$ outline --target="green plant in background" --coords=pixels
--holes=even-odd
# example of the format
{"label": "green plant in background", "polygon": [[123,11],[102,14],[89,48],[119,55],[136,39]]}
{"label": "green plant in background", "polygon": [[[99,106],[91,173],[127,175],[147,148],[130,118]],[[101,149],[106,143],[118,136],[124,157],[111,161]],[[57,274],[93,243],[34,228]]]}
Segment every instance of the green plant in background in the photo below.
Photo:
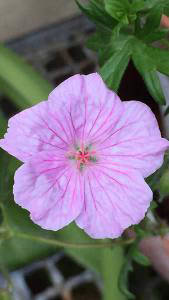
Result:
{"label": "green plant in background", "polygon": [[163,45],[168,34],[169,30],[160,27],[161,18],[163,14],[169,15],[169,0],[163,0],[159,1],[153,0],[131,0],[133,1],[125,0],[91,0],[88,5],[83,6],[80,1],[76,1],[82,11],[96,24],[96,33],[88,39],[88,47],[98,52],[100,68],[100,73],[107,84],[113,90],[118,91],[119,85],[125,71],[130,60],[132,60],[136,68],[143,78],[152,97],[160,104],[165,104],[165,99],[157,72],[158,71],[168,76],[169,76],[169,59],[168,51],[156,47],[154,43],[159,40]]}
{"label": "green plant in background", "polygon": [[[138,245],[141,239],[152,234],[159,234],[161,229],[152,227],[147,219],[133,228],[134,238],[122,238],[117,241],[103,240],[94,241],[73,224],[58,232],[52,232],[41,229],[30,221],[27,213],[14,204],[12,195],[13,175],[19,164],[16,160],[0,150],[0,205],[1,209],[0,246],[0,263],[10,270],[39,258],[53,253],[59,247],[64,247],[65,251],[86,265],[101,273],[104,280],[104,300],[118,300],[133,299],[134,297],[128,289],[128,273],[132,271],[133,261],[145,266],[149,265],[149,261],[138,249]],[[130,60],[132,60],[136,68],[142,76],[150,93],[159,104],[165,104],[165,98],[161,86],[157,71],[169,76],[169,51],[158,48],[155,42],[159,40],[161,44],[166,44],[167,30],[160,27],[162,14],[169,15],[169,0],[160,0],[90,0],[88,5],[83,5],[77,0],[78,7],[96,24],[96,33],[88,39],[88,46],[98,53],[101,76],[111,89],[117,91],[124,73]],[[0,50],[0,91],[11,99],[19,109],[24,109],[46,98],[52,89],[51,85],[39,75],[36,71],[10,50],[1,45]],[[168,194],[166,181],[168,161],[167,155],[163,167],[147,180],[153,190],[159,189],[162,196]],[[7,122],[0,109],[0,138],[4,134]],[[8,299],[7,291],[2,291],[2,299]],[[151,208],[152,214],[155,208],[152,204]]]}

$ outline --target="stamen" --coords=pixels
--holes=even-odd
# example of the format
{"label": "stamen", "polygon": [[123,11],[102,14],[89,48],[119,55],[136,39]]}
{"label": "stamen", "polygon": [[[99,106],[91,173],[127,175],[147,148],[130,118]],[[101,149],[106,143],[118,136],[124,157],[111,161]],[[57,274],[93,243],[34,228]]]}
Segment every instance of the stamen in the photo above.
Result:
{"label": "stamen", "polygon": [[91,144],[85,147],[82,144],[80,148],[78,145],[75,145],[75,152],[71,151],[69,154],[68,159],[73,160],[75,160],[77,165],[77,167],[81,172],[84,168],[84,167],[92,162],[94,162],[93,163],[97,161],[96,155],[96,151],[92,151],[90,150],[92,146]]}

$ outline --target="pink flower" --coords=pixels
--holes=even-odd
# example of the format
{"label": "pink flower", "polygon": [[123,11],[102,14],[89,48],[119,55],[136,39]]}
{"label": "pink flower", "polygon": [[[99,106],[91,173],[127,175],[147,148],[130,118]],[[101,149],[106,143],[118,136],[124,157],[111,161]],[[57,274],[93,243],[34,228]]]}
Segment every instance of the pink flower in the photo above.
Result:
{"label": "pink flower", "polygon": [[31,219],[45,229],[58,230],[75,220],[76,224],[93,238],[118,238],[126,228],[133,224],[137,224],[143,219],[152,199],[152,192],[143,179],[156,171],[163,163],[164,152],[169,146],[169,142],[161,137],[157,122],[149,107],[139,101],[122,102],[115,93],[107,89],[100,76],[95,73],[87,76],[75,75],[61,84],[49,95],[49,99],[21,112],[9,120],[9,129],[4,139],[0,141],[1,147],[25,163],[15,173],[14,195],[16,203],[25,208],[30,212]]}

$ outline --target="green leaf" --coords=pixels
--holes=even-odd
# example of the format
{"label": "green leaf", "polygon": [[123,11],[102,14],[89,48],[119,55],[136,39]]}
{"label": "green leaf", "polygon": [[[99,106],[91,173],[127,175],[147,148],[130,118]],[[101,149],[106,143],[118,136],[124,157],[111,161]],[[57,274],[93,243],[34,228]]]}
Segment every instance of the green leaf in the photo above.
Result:
{"label": "green leaf", "polygon": [[146,47],[146,51],[147,55],[149,55],[155,63],[156,65],[157,70],[161,73],[165,74],[165,75],[169,76],[169,51],[167,50],[162,49],[149,46],[150,47]]}
{"label": "green leaf", "polygon": [[91,0],[88,5],[82,5],[79,0],[75,0],[78,6],[82,12],[98,26],[105,28],[108,28],[110,31],[117,23],[117,22],[111,18],[109,14],[105,11],[102,1],[97,1]]}
{"label": "green leaf", "polygon": [[110,58],[103,66],[100,70],[100,73],[104,81],[107,83],[108,87],[115,91],[117,91],[119,87],[122,77],[129,62],[131,54],[131,44],[128,40],[121,50],[114,53]]}
{"label": "green leaf", "polygon": [[86,43],[86,46],[92,50],[97,52],[100,48],[100,47],[104,47],[106,44],[106,47],[111,47],[111,42],[112,32],[106,29],[102,29],[98,28],[97,32],[91,35],[88,39]]}
{"label": "green leaf", "polygon": [[154,211],[158,206],[157,201],[156,203],[153,199],[150,204],[150,208],[149,206],[150,211]]}
{"label": "green leaf", "polygon": [[141,253],[139,249],[135,249],[133,253],[133,257],[134,261],[143,266],[146,266],[147,267],[151,265],[150,261],[149,261],[148,257],[147,257]]}
{"label": "green leaf", "polygon": [[[53,253],[55,249],[53,249],[47,245],[43,245],[32,241],[26,241],[20,238],[15,237],[15,235],[7,234],[7,238],[1,241],[0,248],[0,263],[3,263],[7,268],[14,269],[22,266],[33,261],[44,257]],[[28,232],[34,234],[48,234],[36,226],[29,220],[28,215],[24,210],[20,208],[15,205],[12,199],[10,201],[6,199],[5,204],[6,204],[3,210],[4,217],[7,224],[7,228],[9,228],[11,232]],[[8,254],[11,253],[11,255]]]}
{"label": "green leaf", "polygon": [[159,183],[159,189],[160,193],[162,196],[166,196],[169,195],[169,170],[166,170],[161,177]]}
{"label": "green leaf", "polygon": [[133,271],[133,268],[131,259],[126,259],[126,260],[121,270],[120,276],[119,279],[119,285],[120,289],[127,298],[128,299],[135,299],[135,297],[128,289],[128,279],[129,273]]}
{"label": "green leaf", "polygon": [[0,110],[0,137],[1,139],[4,135],[5,131],[6,131],[7,121],[1,109]]}
{"label": "green leaf", "polygon": [[168,35],[169,31],[168,29],[160,29],[162,28],[158,29],[148,34],[144,35],[143,39],[144,41],[145,42],[149,44],[151,44],[153,42],[158,41],[163,39]]}
{"label": "green leaf", "polygon": [[123,294],[119,288],[119,278],[123,264],[125,259],[123,251],[124,250],[120,247],[115,247],[112,252],[111,249],[104,249],[104,252],[102,260],[102,271],[104,283],[104,300],[123,300],[127,297]]}
{"label": "green leaf", "polygon": [[160,179],[165,171],[168,169],[169,161],[169,157],[167,152],[165,156],[164,155],[164,160],[163,164],[160,169],[158,169],[155,173],[151,175],[147,178],[146,179],[147,184],[151,187],[150,188],[154,191],[158,190],[159,187],[159,183]]}
{"label": "green leaf", "polygon": [[169,15],[169,0],[163,0],[163,1],[164,15],[165,13],[168,17]]}
{"label": "green leaf", "polygon": [[142,29],[142,26],[136,27],[136,36],[140,39],[147,43],[151,43],[155,41],[159,40],[163,38],[167,35],[168,30],[167,30],[160,28],[161,16],[162,18],[163,11],[163,7],[159,2],[159,4],[154,6],[149,12],[147,15],[145,24],[144,25]]}
{"label": "green leaf", "polygon": [[144,11],[148,10],[148,11],[152,9],[154,7],[160,3],[162,2],[159,0],[145,0],[145,4],[143,10],[146,10]]}
{"label": "green leaf", "polygon": [[[162,105],[165,105],[165,98],[161,85],[158,75],[156,71],[158,69],[154,68],[155,69],[144,73],[144,69],[143,72],[143,77],[150,93],[152,96],[156,101],[158,103]],[[141,71],[140,72],[141,74]]]}
{"label": "green leaf", "polygon": [[42,100],[45,100],[52,89],[52,86],[47,81],[43,79],[41,75],[37,72],[28,64],[16,54],[2,45],[0,45],[0,91],[6,95],[11,99],[22,109],[26,108],[37,103]]}
{"label": "green leaf", "polygon": [[163,9],[164,10],[164,14],[169,15],[169,0],[145,0],[145,4],[143,10],[144,11],[150,11],[151,9],[160,5]]}
{"label": "green leaf", "polygon": [[[107,43],[101,43],[98,51],[99,53],[99,64],[101,68],[111,56],[115,53],[122,50],[126,43],[128,41],[133,37],[129,35],[121,33],[118,35],[115,27],[115,33],[114,30],[113,30],[107,41]],[[120,22],[119,25],[121,25]]]}
{"label": "green leaf", "polygon": [[137,69],[142,76],[149,91],[153,98],[160,104],[165,104],[165,98],[157,72],[158,68],[157,66],[157,62],[149,55],[149,48],[143,43],[137,40],[135,40],[133,44],[133,48],[132,57],[134,64]]}
{"label": "green leaf", "polygon": [[160,4],[155,6],[150,10],[150,12],[147,17],[146,22],[146,23],[143,28],[143,32],[144,34],[154,31],[154,29],[158,28],[160,25],[160,23],[163,11],[163,8]]}
{"label": "green leaf", "polygon": [[116,0],[104,0],[105,4],[105,8],[108,13],[115,19],[118,21],[123,22],[121,23],[128,24],[128,22],[129,24],[128,15],[130,11],[130,4],[128,0],[120,0],[122,1]]}
{"label": "green leaf", "polygon": [[98,51],[98,46],[99,48],[101,43],[102,45],[102,41],[99,32],[98,34],[97,32],[93,34],[87,39],[86,46],[90,49],[94,51]]}
{"label": "green leaf", "polygon": [[131,6],[133,11],[136,12],[137,12],[143,9],[145,5],[145,1],[143,0],[136,0],[132,2],[132,6]]}

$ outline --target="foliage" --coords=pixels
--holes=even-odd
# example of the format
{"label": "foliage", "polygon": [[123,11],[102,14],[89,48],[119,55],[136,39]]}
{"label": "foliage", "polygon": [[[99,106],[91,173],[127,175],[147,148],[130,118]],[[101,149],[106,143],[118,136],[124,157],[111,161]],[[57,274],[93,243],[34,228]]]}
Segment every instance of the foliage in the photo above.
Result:
{"label": "foliage", "polygon": [[129,62],[131,59],[133,61],[136,68],[143,78],[148,89],[154,100],[161,104],[165,104],[165,99],[164,95],[157,72],[158,71],[169,76],[169,56],[168,51],[157,48],[152,42],[160,41],[162,42],[168,34],[168,30],[160,27],[161,18],[164,13],[169,15],[169,1],[159,0],[160,1],[152,0],[124,0],[120,1],[116,0],[107,0],[101,1],[90,0],[88,5],[82,5],[79,1],[77,2],[82,11],[96,24],[96,32],[93,36],[89,38],[88,45],[93,50],[98,52],[99,60],[101,68],[100,73],[109,87],[116,91],[118,90],[121,80]]}

